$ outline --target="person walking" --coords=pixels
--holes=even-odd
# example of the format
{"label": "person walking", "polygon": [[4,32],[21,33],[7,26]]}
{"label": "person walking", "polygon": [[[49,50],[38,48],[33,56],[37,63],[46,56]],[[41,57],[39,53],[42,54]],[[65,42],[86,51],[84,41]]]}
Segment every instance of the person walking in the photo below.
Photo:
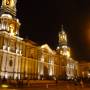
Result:
{"label": "person walking", "polygon": [[81,78],[80,84],[83,89],[84,85],[84,84],[82,79]]}

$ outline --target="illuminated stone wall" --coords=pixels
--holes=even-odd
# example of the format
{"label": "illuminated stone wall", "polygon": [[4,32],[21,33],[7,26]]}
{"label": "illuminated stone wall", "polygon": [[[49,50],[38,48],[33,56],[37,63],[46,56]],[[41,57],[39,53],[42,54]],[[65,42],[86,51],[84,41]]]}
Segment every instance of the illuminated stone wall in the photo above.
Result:
{"label": "illuminated stone wall", "polygon": [[79,65],[79,77],[86,78],[90,78],[90,63],[88,62],[83,61],[85,62],[80,62]]}
{"label": "illuminated stone wall", "polygon": [[22,39],[24,38],[19,37],[19,28],[20,24],[19,20],[15,17],[16,15],[16,1],[18,0],[7,0],[7,3],[6,0],[2,0],[1,14],[0,17],[0,74],[1,78],[14,79],[48,79],[52,79],[56,80],[56,78],[58,78],[62,76],[66,75],[67,71],[68,73],[67,66],[68,65],[67,58],[71,57],[70,56],[70,49],[67,45],[67,37],[66,33],[62,30],[61,34],[60,32],[59,35],[59,45],[61,46],[61,50],[59,47],[59,52],[58,54],[57,50],[52,50],[47,44],[40,46],[36,43],[30,40]]}

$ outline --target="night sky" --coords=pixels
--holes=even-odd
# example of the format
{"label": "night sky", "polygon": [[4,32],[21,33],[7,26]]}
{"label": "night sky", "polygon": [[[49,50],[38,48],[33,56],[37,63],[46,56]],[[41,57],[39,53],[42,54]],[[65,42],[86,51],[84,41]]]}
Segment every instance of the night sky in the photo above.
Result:
{"label": "night sky", "polygon": [[66,32],[68,36],[68,45],[71,49],[71,56],[76,60],[83,60],[90,61],[90,0],[17,0],[17,18],[19,18],[21,23],[20,34],[21,37],[26,38],[27,38],[38,43],[39,45],[47,43],[52,49],[56,49],[56,48],[58,45],[58,32],[61,31],[61,27],[62,23],[64,25],[64,29]]}

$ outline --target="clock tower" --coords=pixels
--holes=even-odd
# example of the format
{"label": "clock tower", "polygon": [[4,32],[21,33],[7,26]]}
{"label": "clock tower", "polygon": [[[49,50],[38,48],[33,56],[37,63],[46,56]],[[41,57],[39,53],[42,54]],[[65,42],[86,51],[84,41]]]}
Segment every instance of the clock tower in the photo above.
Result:
{"label": "clock tower", "polygon": [[18,19],[16,17],[16,6],[17,0],[2,0],[1,10],[0,17],[0,29],[1,31],[5,31],[11,35],[15,36],[19,35],[19,29],[20,23]]}

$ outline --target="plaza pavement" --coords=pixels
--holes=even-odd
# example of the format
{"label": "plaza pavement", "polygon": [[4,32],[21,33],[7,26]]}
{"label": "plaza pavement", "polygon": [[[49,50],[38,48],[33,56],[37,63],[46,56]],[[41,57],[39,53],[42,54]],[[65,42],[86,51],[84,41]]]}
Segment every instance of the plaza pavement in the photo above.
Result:
{"label": "plaza pavement", "polygon": [[[33,82],[32,80],[29,86],[30,87],[24,87],[22,86],[18,88],[19,87],[11,88],[0,88],[0,90],[90,90],[90,83],[84,83],[82,86],[80,83],[76,83],[71,81],[57,81],[59,82],[53,81],[37,81],[33,80]],[[22,89],[22,87],[23,87],[23,88]]]}

